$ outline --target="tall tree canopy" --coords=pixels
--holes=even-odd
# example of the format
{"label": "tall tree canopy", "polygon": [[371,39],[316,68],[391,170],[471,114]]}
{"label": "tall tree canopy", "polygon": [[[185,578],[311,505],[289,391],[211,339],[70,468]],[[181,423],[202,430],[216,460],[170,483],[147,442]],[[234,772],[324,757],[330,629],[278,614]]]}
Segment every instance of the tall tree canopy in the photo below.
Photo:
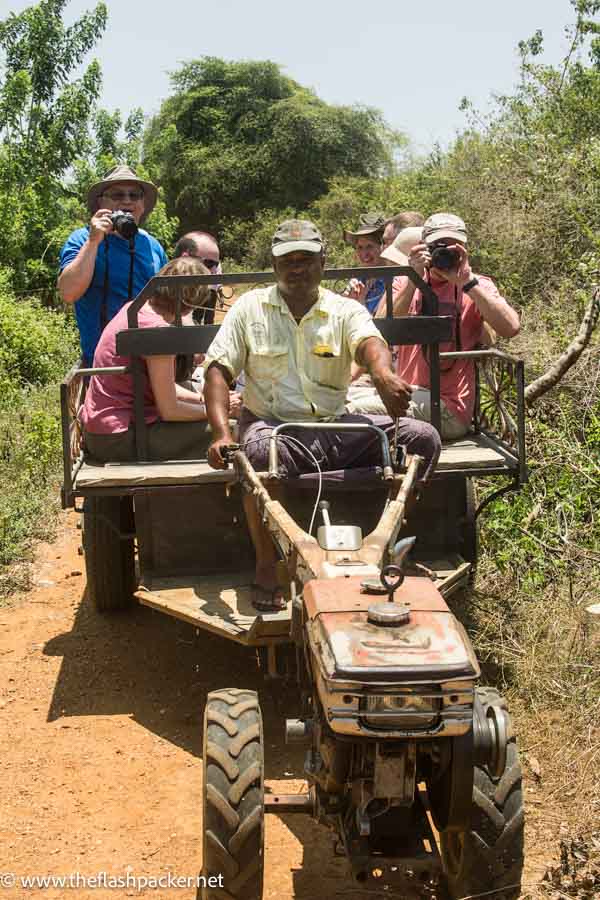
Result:
{"label": "tall tree canopy", "polygon": [[333,175],[377,176],[391,167],[394,136],[377,111],[367,108],[329,105],[285,75],[274,62],[229,62],[209,56],[186,64],[171,77],[175,90],[149,125],[145,141],[146,162],[153,167],[165,189],[169,210],[176,213],[185,229],[194,227],[223,228],[238,218],[251,218],[266,209],[291,207],[300,210],[326,191],[328,181]]}
{"label": "tall tree canopy", "polygon": [[[68,194],[63,188],[62,178],[89,147],[89,117],[100,91],[101,77],[98,63],[93,61],[76,80],[72,77],[104,31],[107,19],[106,5],[102,2],[68,28],[62,18],[68,0],[43,0],[19,14],[11,13],[0,25],[0,48],[3,58],[0,82],[0,264],[12,268],[15,286],[22,288],[48,284],[49,269],[46,253],[56,229],[63,227]],[[54,252],[49,261],[55,277],[56,260]]]}

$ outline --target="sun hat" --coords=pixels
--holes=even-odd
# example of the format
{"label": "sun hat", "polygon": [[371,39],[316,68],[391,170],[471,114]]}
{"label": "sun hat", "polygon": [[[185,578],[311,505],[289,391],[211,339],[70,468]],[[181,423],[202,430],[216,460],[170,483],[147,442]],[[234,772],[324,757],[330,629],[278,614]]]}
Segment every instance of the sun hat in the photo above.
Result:
{"label": "sun hat", "polygon": [[412,247],[422,242],[423,227],[411,226],[401,230],[388,248],[381,253],[381,258],[402,266],[408,265],[408,255]]}
{"label": "sun hat", "polygon": [[295,251],[303,251],[315,253],[321,253],[324,248],[323,238],[320,232],[313,223],[307,220],[297,220],[293,219],[285,221],[278,226],[273,236],[271,247],[273,256],[279,257]]}
{"label": "sun hat", "polygon": [[99,207],[100,197],[111,184],[126,182],[138,184],[144,189],[144,211],[142,219],[146,218],[151,212],[156,204],[158,191],[155,185],[138,177],[132,168],[126,165],[117,165],[106,174],[103,180],[92,185],[88,191],[87,200],[88,209],[93,214]]}
{"label": "sun hat", "polygon": [[345,242],[354,245],[357,239],[364,236],[374,235],[378,233],[382,234],[387,221],[386,217],[380,212],[368,212],[359,217],[359,227],[354,231],[347,229],[343,230],[343,237]]}
{"label": "sun hat", "polygon": [[425,222],[423,226],[423,239],[425,243],[430,244],[442,238],[452,238],[463,243],[467,243],[467,233],[464,221],[458,216],[448,213],[438,213],[429,217]]}

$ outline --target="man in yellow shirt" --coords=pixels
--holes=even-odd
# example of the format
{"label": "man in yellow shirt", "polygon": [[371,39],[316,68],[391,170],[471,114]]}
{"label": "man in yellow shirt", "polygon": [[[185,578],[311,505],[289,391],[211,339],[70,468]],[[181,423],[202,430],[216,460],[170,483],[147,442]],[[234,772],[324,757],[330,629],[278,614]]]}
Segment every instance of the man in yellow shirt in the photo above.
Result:
{"label": "man in yellow shirt", "polygon": [[[429,477],[440,453],[440,439],[430,424],[404,417],[412,389],[392,371],[390,351],[364,306],[320,287],[325,259],[323,240],[316,226],[305,220],[288,220],[279,226],[272,240],[272,259],[277,285],[247,292],[232,306],[207,353],[205,395],[208,416],[214,437],[207,456],[213,468],[225,468],[221,449],[234,442],[229,423],[229,386],[243,369],[246,379],[239,425],[239,439],[252,463],[258,470],[267,468],[269,435],[281,422],[371,422],[390,433],[395,429],[393,419],[399,417],[398,440],[407,450],[424,456],[423,480]],[[325,471],[380,464],[379,442],[372,435],[301,430],[295,436],[298,442],[280,441],[280,471],[289,477],[316,470],[307,446]],[[245,509],[256,552],[256,571],[257,609],[278,609],[283,601],[277,595],[274,548],[259,519],[253,498],[245,497]],[[353,360],[368,371],[391,417],[346,415],[344,408]]]}

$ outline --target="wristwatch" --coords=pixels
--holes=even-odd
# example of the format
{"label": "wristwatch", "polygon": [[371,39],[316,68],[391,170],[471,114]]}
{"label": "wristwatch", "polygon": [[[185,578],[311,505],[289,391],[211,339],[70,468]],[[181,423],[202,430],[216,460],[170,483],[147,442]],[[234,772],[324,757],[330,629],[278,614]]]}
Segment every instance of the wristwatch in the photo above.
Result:
{"label": "wristwatch", "polygon": [[462,291],[465,293],[469,293],[472,288],[479,284],[479,279],[474,276],[468,282],[463,285]]}

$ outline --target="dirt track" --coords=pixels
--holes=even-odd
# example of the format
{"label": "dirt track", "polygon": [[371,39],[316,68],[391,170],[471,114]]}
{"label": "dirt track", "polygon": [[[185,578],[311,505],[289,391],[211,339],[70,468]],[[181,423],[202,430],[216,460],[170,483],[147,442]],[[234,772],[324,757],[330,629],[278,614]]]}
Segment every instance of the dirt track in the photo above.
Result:
{"label": "dirt track", "polygon": [[[3,850],[0,871],[22,875],[114,874],[195,876],[201,868],[201,724],[206,692],[219,687],[241,686],[259,690],[265,719],[267,788],[291,794],[302,789],[303,748],[285,747],[283,735],[285,693],[279,684],[265,683],[252,652],[141,607],[124,616],[99,617],[86,601],[83,558],[76,554],[80,535],[74,513],[62,517],[57,542],[40,547],[35,589],[11,608],[0,608],[0,751],[3,763],[5,794],[0,817],[0,835]],[[331,835],[306,817],[267,818],[265,898],[312,900],[345,896],[356,900],[400,894],[358,891],[346,876],[344,862],[333,857]],[[530,845],[526,881],[536,882],[557,848],[558,811],[542,819],[536,784],[528,784]],[[139,895],[132,889],[49,888],[41,892],[0,886],[0,897],[9,900],[36,895],[46,898],[110,898]],[[144,896],[193,900],[195,888],[147,890]]]}

